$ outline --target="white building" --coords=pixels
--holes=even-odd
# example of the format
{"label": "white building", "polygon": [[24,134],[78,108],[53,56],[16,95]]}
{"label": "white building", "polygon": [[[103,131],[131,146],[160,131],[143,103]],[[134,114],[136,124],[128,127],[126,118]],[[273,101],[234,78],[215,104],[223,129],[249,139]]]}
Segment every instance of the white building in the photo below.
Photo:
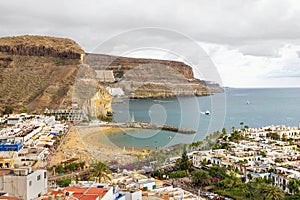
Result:
{"label": "white building", "polygon": [[109,93],[110,95],[120,97],[120,96],[124,96],[125,93],[124,92],[122,88],[115,88],[107,87],[106,89]]}
{"label": "white building", "polygon": [[5,174],[1,173],[0,180],[0,191],[8,194],[9,196],[18,198],[26,200],[31,200],[40,196],[47,193],[47,174],[46,170],[38,170],[32,171],[30,167],[26,168],[13,169],[10,172]]}
{"label": "white building", "polygon": [[133,191],[120,192],[121,194],[125,194],[125,200],[142,200],[142,191],[140,190],[131,190]]}

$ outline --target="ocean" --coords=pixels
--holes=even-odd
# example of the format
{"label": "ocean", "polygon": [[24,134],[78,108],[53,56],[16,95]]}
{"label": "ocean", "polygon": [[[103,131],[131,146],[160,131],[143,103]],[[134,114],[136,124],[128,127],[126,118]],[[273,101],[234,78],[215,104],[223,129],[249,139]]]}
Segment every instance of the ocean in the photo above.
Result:
{"label": "ocean", "polygon": [[[259,127],[271,125],[277,125],[298,126],[300,119],[300,88],[242,89],[226,88],[224,93],[218,93],[210,96],[196,97],[182,97],[166,99],[132,99],[113,104],[114,118],[114,122],[123,122],[132,120],[179,126],[185,128],[196,130],[196,134],[191,135],[157,130],[123,130],[112,134],[108,134],[108,138],[111,142],[120,147],[142,149],[154,149],[182,143],[189,143],[203,139],[212,132],[220,130],[224,127],[229,130],[233,127],[241,128],[240,122],[250,127]],[[210,116],[205,114],[206,111],[210,112]]]}

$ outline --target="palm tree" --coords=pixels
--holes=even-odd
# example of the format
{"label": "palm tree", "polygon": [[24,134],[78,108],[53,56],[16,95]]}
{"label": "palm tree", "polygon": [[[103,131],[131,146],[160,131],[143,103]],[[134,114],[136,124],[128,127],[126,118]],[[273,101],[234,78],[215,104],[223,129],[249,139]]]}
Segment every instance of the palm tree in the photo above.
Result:
{"label": "palm tree", "polygon": [[278,187],[274,186],[264,183],[262,183],[261,185],[260,183],[259,189],[261,196],[262,194],[263,199],[280,200],[284,198],[284,194],[282,190]]}
{"label": "palm tree", "polygon": [[288,188],[292,194],[299,193],[300,181],[296,179],[293,179],[289,180],[287,187],[288,187]]}
{"label": "palm tree", "polygon": [[104,180],[111,180],[110,176],[108,175],[112,173],[109,169],[107,165],[106,164],[101,162],[98,162],[92,165],[92,166],[94,170],[94,171],[91,175],[92,177],[96,177],[98,178],[98,182],[101,183],[102,178]]}
{"label": "palm tree", "polygon": [[231,172],[229,176],[225,178],[222,182],[224,183],[224,187],[227,188],[231,188],[230,192],[232,197],[233,193],[233,188],[234,188],[238,186],[242,183],[240,179],[232,172]]}
{"label": "palm tree", "polygon": [[[246,192],[244,193],[247,198],[251,200],[252,199],[258,199],[257,196],[257,184],[254,182],[248,182],[246,185],[246,187],[242,188],[243,189],[241,190]],[[241,185],[243,185],[242,183]]]}
{"label": "palm tree", "polygon": [[203,186],[208,186],[211,182],[211,178],[208,172],[203,170],[198,170],[192,173],[192,183],[197,186],[200,186],[200,189],[201,191]]}
{"label": "palm tree", "polygon": [[280,200],[284,198],[284,192],[278,187],[274,186],[270,186],[270,194],[268,196],[270,199],[275,200]]}

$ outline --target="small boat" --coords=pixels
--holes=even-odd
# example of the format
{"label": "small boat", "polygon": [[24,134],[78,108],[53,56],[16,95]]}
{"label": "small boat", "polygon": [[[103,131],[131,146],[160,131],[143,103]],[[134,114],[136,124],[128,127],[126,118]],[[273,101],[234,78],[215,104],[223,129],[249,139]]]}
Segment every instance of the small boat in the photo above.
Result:
{"label": "small boat", "polygon": [[205,115],[210,115],[210,111],[208,110],[204,112],[200,112],[200,114]]}
{"label": "small boat", "polygon": [[168,139],[172,139],[172,136],[169,136]]}
{"label": "small boat", "polygon": [[250,103],[250,101],[246,101],[246,104],[249,105]]}

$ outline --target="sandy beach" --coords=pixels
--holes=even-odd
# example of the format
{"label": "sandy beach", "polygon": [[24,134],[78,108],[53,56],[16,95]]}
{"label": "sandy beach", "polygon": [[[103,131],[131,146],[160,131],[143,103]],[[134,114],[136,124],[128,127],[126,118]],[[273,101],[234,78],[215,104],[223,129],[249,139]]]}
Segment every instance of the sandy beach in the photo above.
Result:
{"label": "sandy beach", "polygon": [[124,164],[131,163],[137,161],[137,153],[140,154],[140,152],[135,151],[135,152],[124,150],[114,145],[109,141],[105,135],[117,130],[117,128],[107,127],[75,127],[75,126],[71,128],[70,132],[65,140],[58,150],[51,162],[51,165],[55,165],[72,158],[78,159],[78,161],[84,161],[87,163],[92,163],[97,161],[100,161],[108,163],[112,161],[115,161],[123,165]]}

